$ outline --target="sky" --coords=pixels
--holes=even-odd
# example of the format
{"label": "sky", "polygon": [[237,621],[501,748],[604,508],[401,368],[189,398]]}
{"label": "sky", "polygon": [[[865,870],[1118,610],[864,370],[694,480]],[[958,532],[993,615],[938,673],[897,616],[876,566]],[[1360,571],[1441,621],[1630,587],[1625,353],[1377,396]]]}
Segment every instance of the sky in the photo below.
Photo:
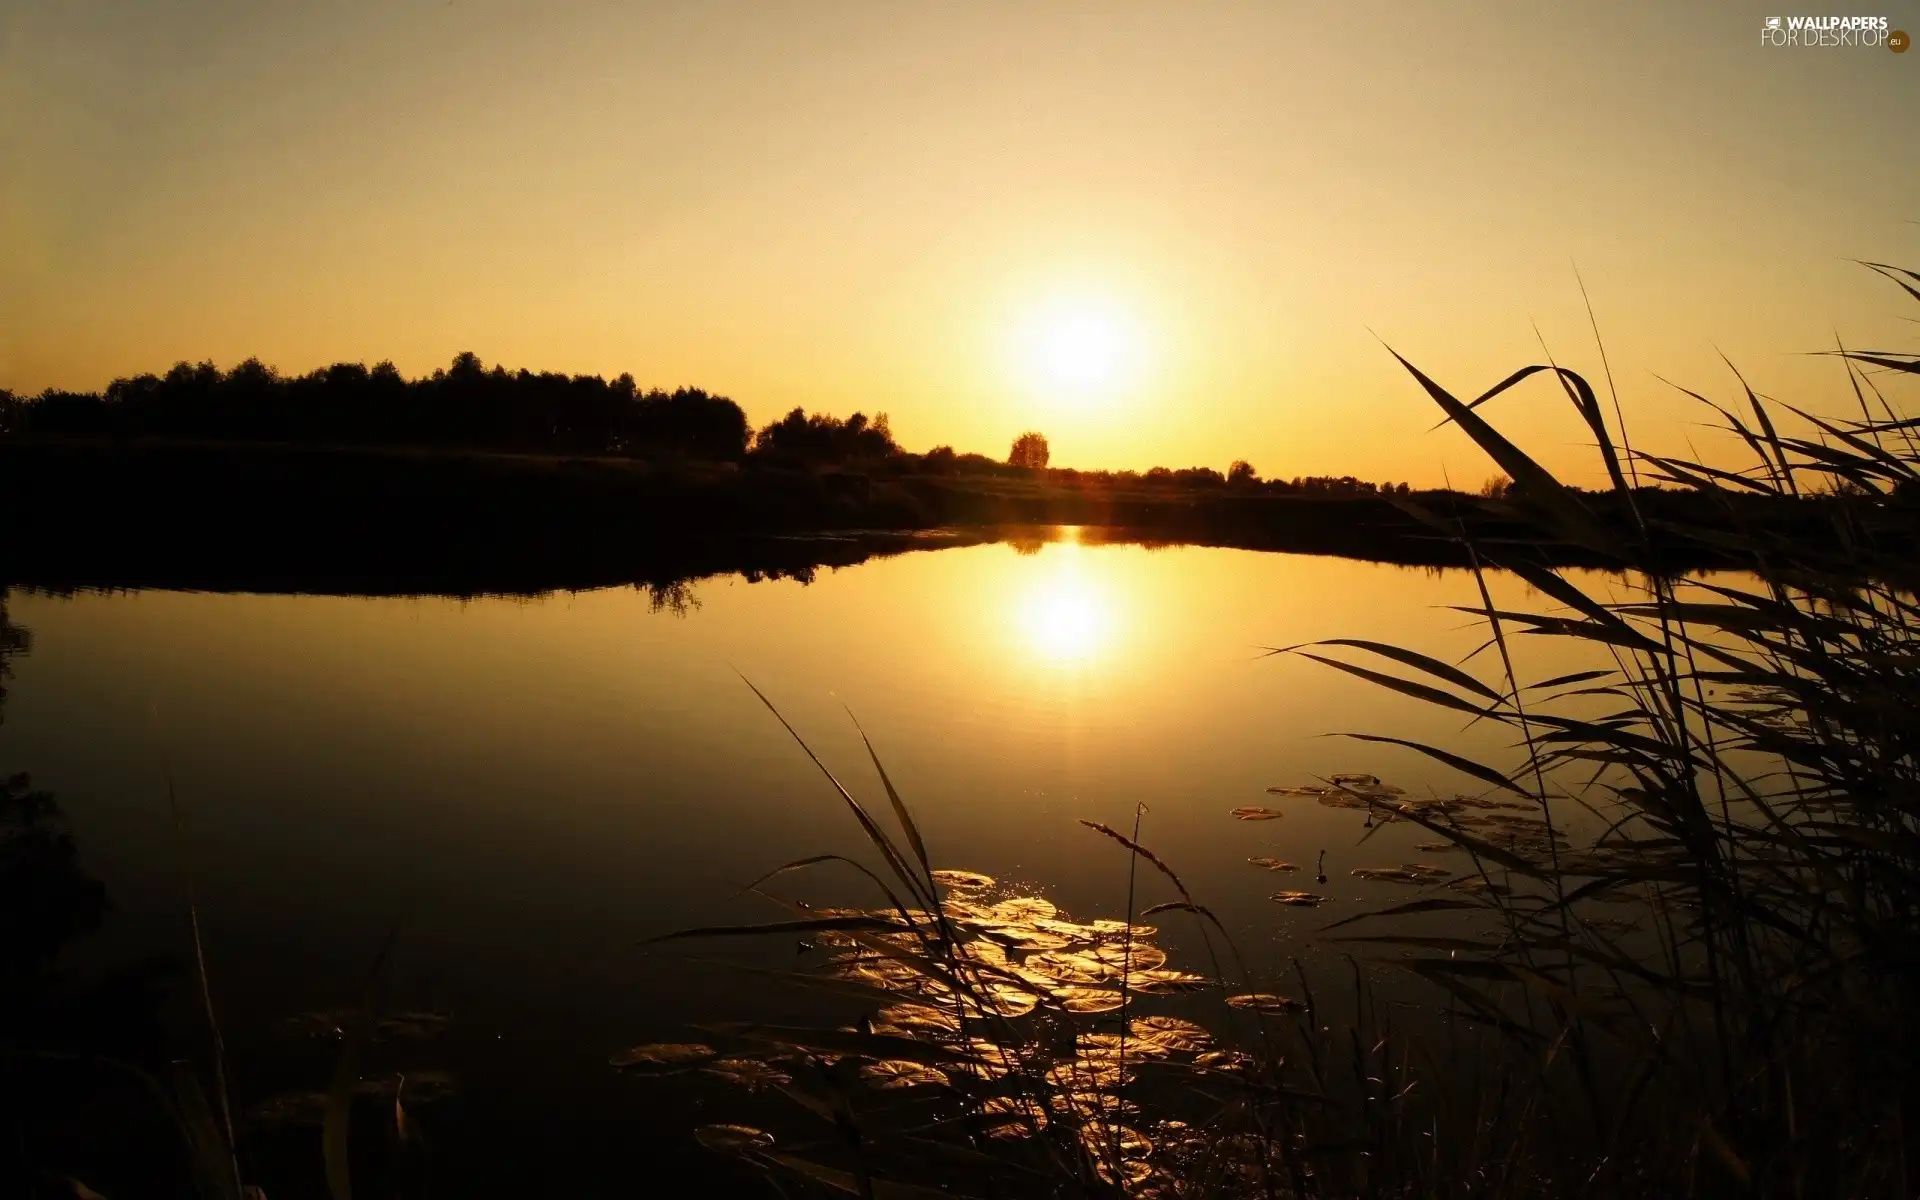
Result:
{"label": "sky", "polygon": [[[924,3],[617,3],[612,0],[0,0],[0,387],[97,389],[116,376],[256,356],[286,372],[381,358],[419,375],[470,349],[492,365],[635,377],[642,386],[698,386],[735,397],[758,425],[789,409],[887,412],[902,444],[1002,455],[1022,430],[1046,433],[1057,465],[1122,468],[1252,463],[1264,473],[1477,483],[1492,471],[1456,431],[1429,432],[1437,413],[1386,347],[1469,395],[1544,355],[1603,379],[1579,281],[1584,280],[1635,442],[1720,453],[1679,384],[1722,399],[1740,395],[1729,361],[1761,392],[1825,412],[1853,405],[1833,344],[1913,347],[1912,304],[1852,260],[1920,265],[1920,51],[1762,46],[1766,7],[1741,3]],[[1496,403],[1500,426],[1554,470],[1584,482],[1597,472],[1567,402],[1545,382]],[[1869,0],[1864,12],[1920,33],[1920,3]]]}

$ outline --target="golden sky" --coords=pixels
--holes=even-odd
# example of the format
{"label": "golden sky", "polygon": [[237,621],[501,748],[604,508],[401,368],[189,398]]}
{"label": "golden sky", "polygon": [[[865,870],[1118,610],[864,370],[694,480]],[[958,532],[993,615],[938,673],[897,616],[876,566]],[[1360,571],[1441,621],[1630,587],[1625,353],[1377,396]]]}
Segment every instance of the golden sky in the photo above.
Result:
{"label": "golden sky", "polygon": [[[1763,6],[1741,3],[1404,4],[953,2],[616,3],[611,0],[8,0],[0,6],[0,388],[87,387],[179,360],[261,358],[286,370],[385,357],[418,374],[467,349],[514,367],[634,375],[643,386],[698,385],[734,396],[758,424],[791,407],[889,412],[902,443],[1003,454],[1021,429],[1047,432],[1057,465],[1128,467],[1254,462],[1263,472],[1478,482],[1489,470],[1453,433],[1426,434],[1434,412],[1375,335],[1457,390],[1471,393],[1542,353],[1599,374],[1573,268],[1591,291],[1629,417],[1646,443],[1681,446],[1698,414],[1654,374],[1724,397],[1734,385],[1722,351],[1764,392],[1843,412],[1844,375],[1817,351],[1834,340],[1911,347],[1910,304],[1848,259],[1920,264],[1920,52],[1762,47]],[[1502,408],[1508,431],[1570,476],[1586,472],[1578,431],[1545,386]],[[1057,362],[1061,338],[1093,343],[1094,370]],[[1894,27],[1920,31],[1920,5],[1874,2]]]}

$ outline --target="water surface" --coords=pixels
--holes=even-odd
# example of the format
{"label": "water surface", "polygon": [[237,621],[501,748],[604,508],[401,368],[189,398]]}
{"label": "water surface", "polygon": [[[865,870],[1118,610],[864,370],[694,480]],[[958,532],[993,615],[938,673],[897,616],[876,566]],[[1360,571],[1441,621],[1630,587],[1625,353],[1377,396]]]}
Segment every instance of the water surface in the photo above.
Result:
{"label": "water surface", "polygon": [[[1123,914],[1127,860],[1076,819],[1128,827],[1143,804],[1143,836],[1225,920],[1250,959],[1273,968],[1312,948],[1318,927],[1406,892],[1349,878],[1350,868],[1408,860],[1411,830],[1364,841],[1363,814],[1292,802],[1280,821],[1236,823],[1229,809],[1270,802],[1264,788],[1365,770],[1412,790],[1458,791],[1468,782],[1407,751],[1322,735],[1381,731],[1499,758],[1502,735],[1312,663],[1262,650],[1339,635],[1397,642],[1454,661],[1476,649],[1484,633],[1450,605],[1479,603],[1472,574],[1233,550],[1080,545],[1069,539],[909,553],[799,580],[707,579],[680,605],[644,590],[614,589],[522,599],[379,598],[162,592],[54,596],[14,590],[8,608],[32,633],[0,731],[0,767],[30,771],[70,816],[87,868],[106,883],[118,911],[86,953],[101,959],[184,946],[183,859],[194,878],[218,997],[246,1099],[302,1083],[275,1059],[272,1022],[291,1013],[352,1003],[382,938],[399,930],[394,1003],[453,1015],[441,1052],[465,1079],[455,1177],[597,1180],[684,1140],[685,1109],[656,1131],[659,1099],[603,1066],[608,1053],[706,1019],[809,1016],[821,1005],[635,943],[676,927],[782,915],[737,889],[774,866],[810,854],[864,850],[841,801],[742,680],[758,685],[857,794],[881,798],[851,719],[858,717],[920,820],[936,861],[1040,888],[1077,917]],[[1267,902],[1275,888],[1307,886],[1324,850],[1330,903],[1318,911]],[[790,895],[851,899],[844,873],[775,884]],[[1245,865],[1256,854],[1299,861],[1301,874],[1281,877]],[[1535,655],[1521,671],[1535,680],[1575,667]],[[1493,580],[1497,599],[1538,604],[1515,580]],[[183,815],[184,852],[169,815],[169,779]],[[755,950],[791,962],[797,946]],[[1150,881],[1142,903],[1168,898]]]}

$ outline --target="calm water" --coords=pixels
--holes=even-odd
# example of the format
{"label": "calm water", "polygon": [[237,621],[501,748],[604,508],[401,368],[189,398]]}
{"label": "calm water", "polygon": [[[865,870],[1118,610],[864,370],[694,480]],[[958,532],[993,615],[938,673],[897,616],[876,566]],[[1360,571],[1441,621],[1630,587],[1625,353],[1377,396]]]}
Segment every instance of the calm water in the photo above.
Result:
{"label": "calm water", "polygon": [[[1267,802],[1265,787],[1366,770],[1411,790],[1462,786],[1411,752],[1320,736],[1346,730],[1389,732],[1498,758],[1497,735],[1304,660],[1262,657],[1260,648],[1342,635],[1393,641],[1457,660],[1480,642],[1471,620],[1442,606],[1478,602],[1473,576],[1328,559],[1209,549],[1059,543],[917,552],[797,581],[706,580],[686,611],[657,610],[646,591],[609,590],[516,601],[147,592],[62,598],[14,591],[8,608],[33,634],[0,729],[0,769],[30,771],[69,814],[88,870],[106,882],[118,910],[85,953],[98,960],[186,947],[181,865],[164,780],[177,788],[215,983],[245,1099],[326,1084],[277,1058],[272,1022],[291,1013],[352,1003],[387,929],[400,931],[395,1004],[451,1013],[452,1030],[432,1048],[465,1082],[442,1120],[455,1178],[520,1181],[541,1195],[570,1179],[604,1179],[681,1149],[691,1110],[678,1106],[659,1129],[660,1091],[607,1070],[606,1054],[702,1020],[808,1016],[818,1004],[683,958],[633,943],[676,927],[782,915],[736,890],[769,868],[808,854],[863,849],[840,801],[740,678],[758,683],[856,793],[880,797],[846,710],[860,719],[920,820],[937,861],[1036,886],[1078,917],[1123,914],[1126,860],[1075,818],[1125,825],[1146,804],[1143,836],[1233,928],[1248,956],[1270,966],[1310,949],[1315,928],[1406,892],[1348,878],[1349,868],[1411,860],[1400,829],[1360,845],[1362,814],[1291,802],[1285,819],[1235,823],[1228,809]],[[1308,886],[1323,849],[1332,901],[1320,911],[1282,908],[1264,899],[1275,888]],[[780,880],[786,894],[844,900],[846,875]],[[1248,855],[1287,857],[1305,868],[1291,877],[1248,868]],[[1575,667],[1536,657],[1523,672],[1539,679]],[[1499,599],[1538,604],[1515,581],[1495,582]],[[791,944],[751,952],[792,961]]]}

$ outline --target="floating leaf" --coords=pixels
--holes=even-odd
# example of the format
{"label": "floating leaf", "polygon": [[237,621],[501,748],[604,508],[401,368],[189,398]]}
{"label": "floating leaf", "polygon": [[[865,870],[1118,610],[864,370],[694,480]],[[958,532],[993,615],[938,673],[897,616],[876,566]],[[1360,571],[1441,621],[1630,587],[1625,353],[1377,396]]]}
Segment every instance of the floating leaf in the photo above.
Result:
{"label": "floating leaf", "polygon": [[1247,821],[1266,821],[1280,818],[1284,815],[1283,811],[1259,807],[1237,807],[1231,810],[1231,814],[1236,820]]}
{"label": "floating leaf", "polygon": [[704,1044],[690,1043],[657,1043],[636,1046],[613,1056],[609,1061],[613,1067],[625,1069],[682,1069],[691,1067],[716,1057],[716,1051]]}
{"label": "floating leaf", "polygon": [[972,996],[962,997],[962,1003],[970,1015],[977,1014],[983,1009],[1002,1017],[1011,1018],[1027,1015],[1037,1006],[1039,998],[1031,992],[1010,985],[1000,984],[986,989],[985,1004],[981,1004]]}
{"label": "floating leaf", "polygon": [[1379,867],[1375,868],[1355,868],[1349,873],[1355,877],[1372,881],[1417,884],[1429,881],[1430,877],[1418,871],[1400,867]]}
{"label": "floating leaf", "polygon": [[1029,970],[1064,984],[1077,985],[1098,984],[1111,978],[1113,974],[1103,961],[1088,954],[1050,951],[1028,955],[1022,965]]}
{"label": "floating leaf", "polygon": [[1154,995],[1165,995],[1200,990],[1213,986],[1213,981],[1207,977],[1177,970],[1162,969],[1137,972],[1129,979],[1132,989],[1143,994]]}
{"label": "floating leaf", "polygon": [[1018,1057],[1006,1048],[985,1039],[975,1038],[969,1041],[966,1048],[968,1052],[967,1069],[981,1079],[995,1079],[1005,1075],[1019,1062]]}
{"label": "floating leaf", "polygon": [[1297,865],[1293,863],[1268,857],[1252,857],[1247,860],[1249,864],[1269,871],[1286,872],[1291,872],[1298,869]]}
{"label": "floating leaf", "polygon": [[912,1061],[888,1059],[861,1065],[859,1075],[878,1090],[896,1090],[924,1086],[949,1086],[949,1078],[938,1069]]}
{"label": "floating leaf", "polygon": [[1101,932],[1092,926],[1064,920],[1040,918],[1030,922],[1034,928],[1081,943],[1092,943],[1100,939]]}
{"label": "floating leaf", "polygon": [[1305,1007],[1300,1001],[1281,995],[1269,993],[1247,993],[1228,997],[1225,1002],[1232,1007],[1257,1013],[1261,1015],[1281,1015],[1301,1010]]}
{"label": "floating leaf", "polygon": [[1151,938],[1158,932],[1156,927],[1149,925],[1135,925],[1129,926],[1127,922],[1109,919],[1098,919],[1088,923],[1088,928],[1098,935],[1110,938],[1125,938],[1130,927],[1132,937],[1136,940]]}
{"label": "floating leaf", "polygon": [[754,1091],[792,1082],[789,1075],[767,1063],[758,1060],[737,1058],[716,1060],[701,1069],[726,1081]]}
{"label": "floating leaf", "polygon": [[990,1121],[985,1130],[986,1136],[999,1140],[1011,1140],[1028,1138],[1048,1124],[1048,1117],[1044,1109],[1020,1097],[1003,1096],[988,1099],[981,1105],[981,1113]]}
{"label": "floating leaf", "polygon": [[1063,1090],[1052,1097],[1050,1101],[1056,1110],[1068,1114],[1081,1121],[1099,1121],[1137,1114],[1141,1111],[1137,1103],[1120,1096],[1109,1090]]}
{"label": "floating leaf", "polygon": [[995,931],[996,935],[1013,943],[1020,948],[1036,951],[1066,949],[1076,944],[1074,939],[1040,928],[1021,926],[1004,926]]}
{"label": "floating leaf", "polygon": [[1081,1141],[1089,1154],[1096,1157],[1117,1155],[1126,1159],[1139,1159],[1148,1157],[1154,1148],[1151,1140],[1130,1127],[1114,1124],[1085,1126],[1080,1132]]}
{"label": "floating leaf", "polygon": [[1463,877],[1446,884],[1451,888],[1470,893],[1480,893],[1505,896],[1511,894],[1511,888],[1506,885],[1476,877]]}
{"label": "floating leaf", "polygon": [[1326,900],[1325,896],[1314,893],[1302,891],[1282,891],[1271,895],[1270,899],[1283,905],[1312,907],[1320,905]]}
{"label": "floating leaf", "polygon": [[982,923],[991,922],[990,905],[983,904],[975,900],[961,897],[950,892],[942,897],[941,905],[943,913],[952,920],[961,922]]}
{"label": "floating leaf", "polygon": [[1089,953],[1091,957],[1114,970],[1129,969],[1137,972],[1163,966],[1167,959],[1165,951],[1155,946],[1136,941],[1132,943],[1111,943],[1100,946]]}
{"label": "floating leaf", "polygon": [[1098,1014],[1117,1010],[1123,1006],[1123,995],[1118,991],[1104,988],[1081,986],[1068,986],[1055,989],[1053,994],[1065,1011],[1086,1014]]}
{"label": "floating leaf", "polygon": [[954,869],[942,869],[931,872],[931,877],[934,881],[947,887],[972,890],[990,888],[994,886],[996,881],[993,877],[977,872]]}
{"label": "floating leaf", "polygon": [[904,1004],[889,1007],[880,1011],[873,1023],[877,1032],[881,1024],[900,1031],[940,1034],[957,1032],[960,1027],[958,1019],[945,1010],[922,1005]]}
{"label": "floating leaf", "polygon": [[744,1154],[774,1146],[776,1140],[772,1134],[752,1127],[730,1124],[713,1124],[698,1127],[694,1132],[695,1139],[704,1147],[721,1153]]}
{"label": "floating leaf", "polygon": [[1057,908],[1044,898],[1028,896],[1011,898],[992,905],[988,912],[992,920],[1008,924],[1021,924],[1038,919],[1053,918],[1058,914]]}
{"label": "floating leaf", "polygon": [[1133,1159],[1125,1159],[1116,1163],[1103,1156],[1095,1162],[1096,1173],[1105,1181],[1118,1187],[1132,1188],[1144,1181],[1155,1172],[1149,1163]]}
{"label": "floating leaf", "polygon": [[[1060,1090],[1070,1092],[1119,1088],[1131,1081],[1132,1073],[1122,1065],[1119,1057],[1102,1055],[1095,1057],[1084,1056],[1056,1064],[1048,1069],[1045,1076],[1048,1082]],[[1139,1057],[1156,1057],[1150,1053]]]}
{"label": "floating leaf", "polygon": [[1372,809],[1373,805],[1364,797],[1346,792],[1329,792],[1319,795],[1319,804],[1332,808],[1367,811]]}
{"label": "floating leaf", "polygon": [[1191,1021],[1169,1016],[1150,1016],[1134,1019],[1129,1025],[1134,1036],[1143,1040],[1150,1040],[1172,1051],[1194,1053],[1208,1049],[1213,1039],[1205,1028]]}
{"label": "floating leaf", "polygon": [[1236,1050],[1206,1051],[1195,1058],[1194,1064],[1197,1068],[1208,1071],[1232,1074],[1242,1074],[1251,1068],[1254,1061],[1250,1054]]}

